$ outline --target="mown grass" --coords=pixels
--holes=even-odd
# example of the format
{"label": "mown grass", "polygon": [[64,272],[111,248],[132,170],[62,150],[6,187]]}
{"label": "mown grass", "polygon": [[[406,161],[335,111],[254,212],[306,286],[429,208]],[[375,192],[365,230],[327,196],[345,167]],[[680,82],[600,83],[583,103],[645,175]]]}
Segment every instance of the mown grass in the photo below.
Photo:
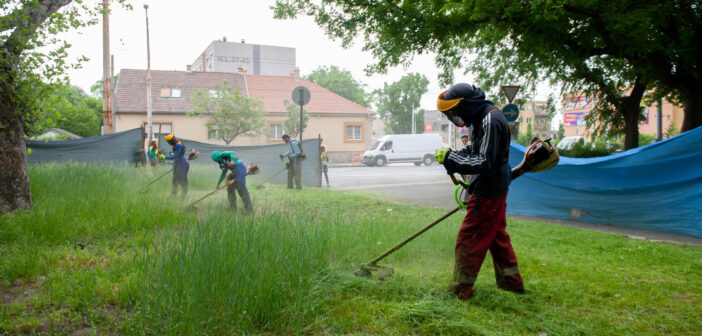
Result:
{"label": "mown grass", "polygon": [[[30,176],[35,204],[32,212],[0,216],[0,288],[4,299],[0,319],[0,334],[206,334],[437,334],[460,335],[598,335],[622,334],[639,335],[702,334],[702,248],[636,240],[622,236],[510,219],[508,225],[528,294],[518,295],[496,289],[490,257],[486,259],[476,285],[475,298],[460,302],[446,290],[453,267],[453,245],[461,216],[456,214],[384,260],[395,267],[395,275],[382,281],[354,277],[353,270],[444,213],[446,210],[380,201],[375,195],[314,189],[288,191],[278,185],[256,190],[257,181],[248,180],[256,211],[254,216],[238,216],[227,209],[224,191],[200,203],[198,212],[186,211],[187,204],[170,197],[170,179],[166,177],[144,193],[137,190],[157,174],[126,167],[70,164],[30,166]],[[190,176],[190,202],[212,190],[219,172],[214,166],[193,166]]]}

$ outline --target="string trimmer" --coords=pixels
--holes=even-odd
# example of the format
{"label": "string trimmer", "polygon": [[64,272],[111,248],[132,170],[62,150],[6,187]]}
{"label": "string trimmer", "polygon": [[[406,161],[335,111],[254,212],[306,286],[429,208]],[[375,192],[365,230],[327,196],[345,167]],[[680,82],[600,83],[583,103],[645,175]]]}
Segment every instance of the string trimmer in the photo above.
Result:
{"label": "string trimmer", "polygon": [[[456,179],[453,175],[449,175],[456,186],[454,193],[454,198],[458,206],[440,217],[436,220],[418,231],[401,242],[369,262],[361,265],[359,269],[354,272],[355,275],[365,277],[371,277],[375,270],[377,273],[377,277],[381,280],[392,275],[394,272],[392,265],[382,265],[376,264],[381,260],[402,247],[409,242],[466,206],[467,199],[463,199],[467,192],[469,186],[467,182]],[[538,137],[534,137],[525,151],[525,156],[521,163],[511,171],[512,181],[527,172],[536,172],[548,170],[557,164],[559,160],[559,155],[557,149],[550,144],[550,138],[543,142]]]}
{"label": "string trimmer", "polygon": [[[264,181],[255,188],[259,189],[263,189],[265,187],[264,184],[272,179],[278,175],[282,172],[289,168],[288,166],[289,162],[281,162],[283,163],[283,168],[278,171]],[[282,161],[282,157],[281,160]]]}
{"label": "string trimmer", "polygon": [[[150,186],[165,176],[172,172],[173,172],[174,168],[171,168],[170,170],[159,176],[148,184],[140,189],[139,192],[143,192],[147,190],[149,186]],[[192,161],[197,159],[198,157],[199,159],[199,152],[194,149],[193,149],[188,156],[188,161]]]}
{"label": "string trimmer", "polygon": [[[217,188],[211,192],[189,205],[188,209],[196,209],[194,205],[211,196],[220,190],[236,182],[233,173],[229,173],[224,180],[225,184]],[[260,173],[260,168],[254,163],[248,166],[246,175],[254,175]]]}

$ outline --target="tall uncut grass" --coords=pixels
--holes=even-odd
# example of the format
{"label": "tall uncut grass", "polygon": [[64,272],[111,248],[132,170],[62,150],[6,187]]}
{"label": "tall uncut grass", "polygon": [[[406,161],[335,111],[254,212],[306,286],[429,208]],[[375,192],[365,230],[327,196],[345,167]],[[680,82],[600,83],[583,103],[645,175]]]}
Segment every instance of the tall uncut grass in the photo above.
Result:
{"label": "tall uncut grass", "polygon": [[702,248],[635,240],[626,237],[526,221],[508,220],[508,226],[528,295],[518,295],[496,289],[490,257],[486,259],[476,283],[476,296],[468,302],[458,300],[445,289],[452,276],[454,239],[463,214],[455,214],[381,262],[394,265],[395,275],[382,281],[354,277],[352,271],[446,212],[441,209],[385,202],[380,194],[337,192],[322,189],[286,190],[279,185],[256,190],[257,180],[247,180],[256,211],[253,216],[242,216],[228,209],[224,190],[198,204],[198,212],[186,210],[188,204],[212,190],[220,173],[215,165],[192,166],[189,177],[191,189],[187,202],[170,197],[170,176],[165,177],[144,192],[138,190],[165,170],[137,169],[125,166],[70,164],[30,165],[30,178],[35,204],[31,212],[0,215],[0,292],[6,300],[0,311],[0,334],[136,334],[163,335],[317,334],[580,335],[677,335],[702,333]]}

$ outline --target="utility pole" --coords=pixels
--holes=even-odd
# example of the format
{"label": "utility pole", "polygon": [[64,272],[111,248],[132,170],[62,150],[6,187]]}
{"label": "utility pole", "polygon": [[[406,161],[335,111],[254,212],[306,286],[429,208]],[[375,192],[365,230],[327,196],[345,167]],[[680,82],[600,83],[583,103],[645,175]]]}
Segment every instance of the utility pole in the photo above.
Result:
{"label": "utility pole", "polygon": [[103,73],[102,83],[103,105],[103,131],[100,133],[105,133],[109,134],[113,132],[111,95],[112,91],[112,85],[110,52],[109,29],[109,9],[110,1],[103,1]]}
{"label": "utility pole", "polygon": [[[110,92],[110,96],[111,110],[115,108],[116,107],[115,100],[115,93],[114,95],[115,87],[116,83],[112,82],[115,77],[114,70],[114,55],[110,55],[110,85],[111,89]],[[113,130],[109,133],[113,133],[116,128],[114,113],[111,113],[111,118],[110,122],[111,130]]]}
{"label": "utility pole", "polygon": [[143,6],[145,10],[146,24],[146,30],[147,52],[147,76],[146,80],[147,108],[147,140],[144,145],[145,154],[147,155],[147,163],[148,161],[148,156],[147,149],[149,145],[153,138],[152,115],[152,107],[151,84],[151,78],[150,55],[150,41],[149,34],[148,11],[148,5],[144,4]]}
{"label": "utility pole", "polygon": [[412,114],[412,119],[411,128],[412,126],[411,134],[415,134],[416,126],[415,116],[415,112],[413,109]]}
{"label": "utility pole", "polygon": [[657,125],[656,142],[658,142],[662,141],[662,99],[658,101],[657,112]]}

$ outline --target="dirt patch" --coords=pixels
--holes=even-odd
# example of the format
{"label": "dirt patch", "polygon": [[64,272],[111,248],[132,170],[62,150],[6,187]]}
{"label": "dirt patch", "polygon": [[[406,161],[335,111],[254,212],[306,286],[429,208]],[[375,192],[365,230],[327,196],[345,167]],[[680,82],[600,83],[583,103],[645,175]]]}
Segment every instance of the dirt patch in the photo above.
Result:
{"label": "dirt patch", "polygon": [[25,283],[22,279],[19,279],[9,287],[4,287],[0,288],[3,300],[3,307],[5,308],[11,304],[26,306],[28,301],[39,292],[43,281],[42,279]]}

